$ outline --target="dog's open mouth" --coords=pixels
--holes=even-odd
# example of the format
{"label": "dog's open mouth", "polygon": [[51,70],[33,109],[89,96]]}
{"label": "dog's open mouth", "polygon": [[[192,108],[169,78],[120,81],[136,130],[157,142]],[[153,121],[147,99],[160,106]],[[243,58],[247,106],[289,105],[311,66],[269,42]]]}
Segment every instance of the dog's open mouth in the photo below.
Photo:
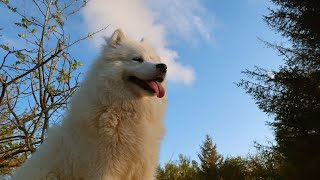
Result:
{"label": "dog's open mouth", "polygon": [[155,93],[156,94],[158,98],[162,98],[165,94],[165,91],[161,83],[163,80],[163,78],[159,78],[152,80],[142,80],[134,76],[130,76],[129,79],[129,80],[137,85],[143,89],[151,93]]}

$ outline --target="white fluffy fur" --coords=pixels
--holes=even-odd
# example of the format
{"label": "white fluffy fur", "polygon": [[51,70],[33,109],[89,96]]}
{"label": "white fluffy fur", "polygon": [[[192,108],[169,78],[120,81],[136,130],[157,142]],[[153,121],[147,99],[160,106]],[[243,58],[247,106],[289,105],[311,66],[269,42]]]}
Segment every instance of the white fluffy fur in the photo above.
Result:
{"label": "white fluffy fur", "polygon": [[[138,42],[128,39],[120,30],[116,30],[98,59],[92,66],[80,88],[72,98],[69,111],[61,125],[50,129],[46,140],[25,164],[15,172],[12,179],[23,180],[43,180],[47,179],[68,180],[118,180],[122,179],[149,180],[155,179],[160,143],[164,133],[163,116],[165,111],[166,97],[159,98],[134,84],[128,81],[128,76],[132,75],[147,80],[157,76],[155,64],[160,63],[160,59],[145,41]],[[141,63],[131,60],[136,56],[140,56],[148,61]]]}

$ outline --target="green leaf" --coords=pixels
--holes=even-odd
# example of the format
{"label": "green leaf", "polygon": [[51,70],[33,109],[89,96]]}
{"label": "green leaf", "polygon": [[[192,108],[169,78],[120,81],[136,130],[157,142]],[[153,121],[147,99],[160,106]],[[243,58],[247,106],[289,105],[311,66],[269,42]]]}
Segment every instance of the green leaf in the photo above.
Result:
{"label": "green leaf", "polygon": [[19,50],[16,54],[16,57],[22,60],[23,61],[25,61],[26,55],[24,54],[20,51]]}
{"label": "green leaf", "polygon": [[22,23],[16,23],[14,24],[20,27],[26,28],[27,30],[28,26],[26,24]]}
{"label": "green leaf", "polygon": [[59,76],[56,78],[59,83],[61,83],[63,80],[61,76]]}
{"label": "green leaf", "polygon": [[55,86],[53,85],[48,87],[48,92],[52,94],[55,90]]}
{"label": "green leaf", "polygon": [[5,3],[3,4],[8,4],[9,2],[9,0],[0,0],[0,2]]}
{"label": "green leaf", "polygon": [[14,12],[18,11],[16,10],[18,9],[7,4],[7,8]]}
{"label": "green leaf", "polygon": [[24,38],[25,36],[25,34],[23,33],[19,34],[18,35],[18,36]]}
{"label": "green leaf", "polygon": [[9,44],[5,45],[2,45],[1,43],[0,47],[5,50],[7,51],[11,51],[10,50]]}

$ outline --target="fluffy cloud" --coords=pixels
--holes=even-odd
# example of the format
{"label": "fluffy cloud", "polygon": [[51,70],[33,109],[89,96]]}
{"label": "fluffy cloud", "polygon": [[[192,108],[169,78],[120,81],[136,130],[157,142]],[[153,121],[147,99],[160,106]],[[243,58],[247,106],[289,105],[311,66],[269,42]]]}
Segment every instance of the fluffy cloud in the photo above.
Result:
{"label": "fluffy cloud", "polygon": [[[172,35],[180,40],[187,39],[193,41],[200,37],[203,40],[210,41],[211,37],[211,26],[209,22],[208,14],[205,9],[198,0],[190,0],[186,1],[182,0],[147,0],[119,0],[115,1],[111,0],[95,0],[89,2],[86,8],[84,9],[83,14],[88,25],[90,31],[94,31],[103,27],[103,26],[110,25],[107,35],[110,35],[115,29],[120,28],[124,30],[128,36],[137,40],[143,37],[147,39],[157,51],[162,59],[168,66],[168,79],[173,82],[187,84],[191,84],[196,77],[192,68],[181,64],[178,60],[178,55],[176,51],[168,48],[168,34]],[[102,38],[96,37],[94,40],[96,45],[100,45],[102,42]]]}

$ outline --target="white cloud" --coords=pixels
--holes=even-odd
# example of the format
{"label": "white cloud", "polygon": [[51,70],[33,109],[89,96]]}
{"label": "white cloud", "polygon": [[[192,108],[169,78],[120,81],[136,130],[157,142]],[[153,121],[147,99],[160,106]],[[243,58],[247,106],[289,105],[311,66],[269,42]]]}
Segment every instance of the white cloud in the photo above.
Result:
{"label": "white cloud", "polygon": [[156,21],[165,26],[167,31],[187,41],[188,42],[192,41],[196,41],[200,36],[203,40],[210,41],[212,39],[211,35],[211,31],[213,26],[214,20],[213,16],[205,9],[199,0],[151,0],[147,1],[149,6],[156,15]]}
{"label": "white cloud", "polygon": [[[177,52],[171,49],[167,48],[168,44],[168,34],[173,35],[181,40],[188,42],[188,41],[198,40],[194,37],[201,37],[202,40],[210,41],[211,37],[211,26],[208,22],[208,17],[205,21],[204,17],[207,13],[198,0],[190,0],[186,1],[180,0],[147,0],[119,0],[115,1],[111,0],[95,0],[89,2],[83,13],[86,21],[88,23],[89,31],[95,31],[107,25],[111,25],[108,29],[108,37],[116,28],[120,28],[124,30],[128,36],[137,40],[143,37],[147,39],[157,51],[163,60],[168,66],[168,79],[171,81],[186,84],[191,84],[196,77],[192,68],[182,65],[178,60],[178,56]],[[102,37],[96,37],[95,40],[96,46],[102,43]]]}

